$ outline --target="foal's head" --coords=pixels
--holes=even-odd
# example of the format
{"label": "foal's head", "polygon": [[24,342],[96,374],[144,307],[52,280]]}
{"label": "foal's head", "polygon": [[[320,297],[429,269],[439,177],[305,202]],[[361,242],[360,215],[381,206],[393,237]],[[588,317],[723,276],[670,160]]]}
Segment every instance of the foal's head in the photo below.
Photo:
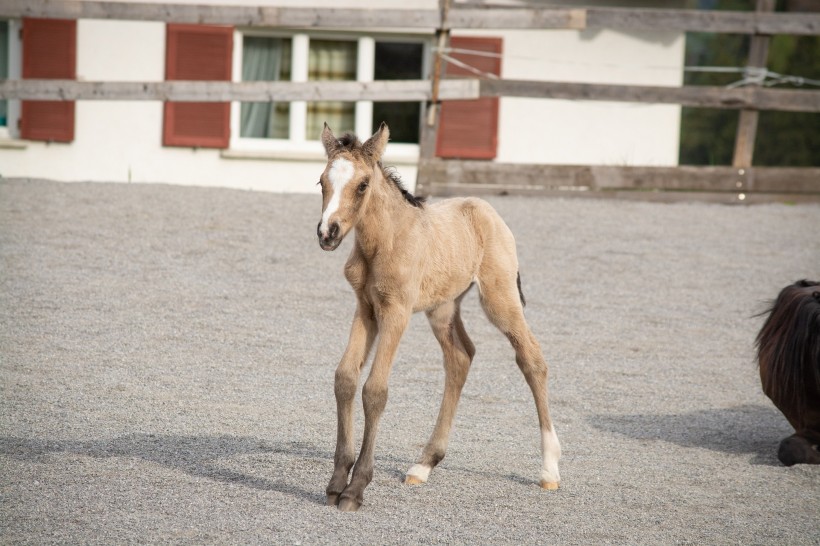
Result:
{"label": "foal's head", "polygon": [[389,138],[389,130],[386,124],[382,123],[378,131],[362,145],[354,135],[346,134],[338,140],[325,123],[321,138],[328,157],[328,162],[319,182],[322,188],[323,202],[323,216],[316,230],[321,248],[328,251],[335,250],[349,231],[353,228],[366,209],[372,192],[371,183],[382,174],[379,163]]}

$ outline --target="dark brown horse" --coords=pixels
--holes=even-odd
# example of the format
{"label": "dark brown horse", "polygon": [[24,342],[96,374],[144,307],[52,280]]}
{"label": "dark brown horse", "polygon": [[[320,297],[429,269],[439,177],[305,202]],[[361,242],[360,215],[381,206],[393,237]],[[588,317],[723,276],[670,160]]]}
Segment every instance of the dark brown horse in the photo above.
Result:
{"label": "dark brown horse", "polygon": [[786,466],[797,464],[820,464],[820,453],[817,448],[820,443],[820,283],[804,280],[783,288],[769,311],[767,319],[757,337],[758,357],[763,390],[794,428],[796,433],[781,441],[778,452],[778,459]]}

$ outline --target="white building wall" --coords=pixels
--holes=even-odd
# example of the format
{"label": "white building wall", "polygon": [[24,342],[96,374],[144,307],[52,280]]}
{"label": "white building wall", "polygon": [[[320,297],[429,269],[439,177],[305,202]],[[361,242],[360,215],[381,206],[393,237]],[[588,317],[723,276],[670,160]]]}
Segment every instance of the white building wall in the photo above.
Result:
{"label": "white building wall", "polygon": [[[500,102],[498,162],[522,163],[625,165],[677,165],[680,127],[680,105],[646,105],[637,103],[578,101],[503,97]],[[459,31],[458,35],[503,36],[502,78],[509,79],[586,83],[682,86],[685,34],[677,32],[664,32],[632,34],[608,30],[590,31],[555,30],[547,32],[530,31],[482,32]]]}
{"label": "white building wall", "polygon": [[[315,182],[324,166],[322,146],[317,141],[315,155],[269,159],[249,159],[211,149],[168,148],[162,146],[162,104],[154,101],[77,101],[75,141],[69,144],[30,142],[22,148],[0,146],[0,177],[38,177],[69,181],[155,182],[277,191],[316,192]],[[501,99],[498,162],[580,163],[626,165],[673,165],[677,163],[680,107],[511,98]],[[503,78],[658,85],[681,85],[684,41],[682,34],[633,35],[607,31],[510,31],[458,32],[462,34],[501,36],[504,40]],[[78,79],[92,81],[160,81],[164,79],[165,23],[98,20],[78,21]],[[409,186],[415,185],[416,165],[404,159],[391,159],[389,146],[386,162],[395,164]]]}

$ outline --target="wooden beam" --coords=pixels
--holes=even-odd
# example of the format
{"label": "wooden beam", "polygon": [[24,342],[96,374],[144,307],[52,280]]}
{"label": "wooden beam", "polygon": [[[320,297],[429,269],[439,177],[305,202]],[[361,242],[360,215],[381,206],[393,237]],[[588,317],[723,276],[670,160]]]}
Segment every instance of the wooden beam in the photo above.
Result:
{"label": "wooden beam", "polygon": [[635,167],[572,165],[511,164],[477,161],[441,160],[422,161],[418,172],[428,178],[428,187],[434,195],[439,195],[436,189],[448,188],[449,193],[458,190],[467,193],[480,189],[484,193],[592,192],[611,191],[699,191],[745,193],[764,192],[784,194],[820,194],[820,168],[768,168],[740,169],[726,166],[716,167],[685,166],[663,167]]}
{"label": "wooden beam", "polygon": [[[221,102],[230,101],[263,102],[315,101],[326,100],[349,101],[365,100],[399,102],[419,102],[431,99],[431,82],[427,80],[401,80],[362,82],[352,81],[272,82],[257,81],[243,82],[164,81],[160,82],[81,82],[70,80],[0,80],[0,98],[7,99],[42,100],[149,100],[201,102]],[[466,79],[462,80],[442,80],[439,89],[439,98],[447,100],[475,99],[479,97],[479,81]]]}
{"label": "wooden beam", "polygon": [[[86,0],[3,0],[0,4],[0,17],[14,18],[25,17],[136,20],[182,23],[219,24],[254,27],[319,28],[373,28],[422,29],[429,32],[442,27],[439,10],[285,7],[237,5],[121,2]],[[769,13],[631,8],[595,8],[579,9],[550,7],[528,8],[487,8],[461,7],[452,9],[446,28],[479,29],[540,29],[553,28],[576,29],[610,29],[632,31],[654,31],[658,30],[754,34],[820,35],[820,13]]]}
{"label": "wooden beam", "polygon": [[695,86],[671,87],[597,84],[509,80],[481,80],[481,96],[549,98],[554,99],[612,101],[679,104],[684,106],[729,109],[752,108],[760,110],[771,110],[813,112],[820,112],[820,91],[760,88],[729,88],[710,86]]}
{"label": "wooden beam", "polygon": [[31,17],[81,19],[106,19],[156,21],[172,23],[216,24],[257,27],[335,28],[435,28],[439,23],[438,14],[433,10],[313,8],[278,7],[253,5],[185,4],[68,0],[3,0],[0,4],[0,17]]}
{"label": "wooden beam", "polygon": [[816,35],[820,34],[820,14],[794,13],[769,13],[705,10],[647,9],[607,8],[588,8],[586,16],[587,28],[607,28],[623,30],[651,31],[664,30],[675,31],[750,34],[773,34]]}
{"label": "wooden beam", "polygon": [[587,28],[586,9],[534,8],[501,8],[497,7],[480,9],[462,8],[452,8],[444,28],[455,29],[581,29]]}
{"label": "wooden beam", "polygon": [[[47,100],[147,100],[209,102],[242,101],[246,102],[339,100],[344,101],[368,100],[379,101],[428,101],[432,99],[431,82],[427,80],[402,80],[363,82],[347,81],[273,82],[212,82],[190,81],[136,82],[81,82],[70,80],[0,80],[0,99]],[[482,97],[524,97],[556,99],[678,104],[695,107],[813,112],[820,112],[820,91],[760,88],[755,87],[730,89],[706,86],[660,87],[507,80],[447,79],[440,81],[439,94],[440,100],[470,100]]]}

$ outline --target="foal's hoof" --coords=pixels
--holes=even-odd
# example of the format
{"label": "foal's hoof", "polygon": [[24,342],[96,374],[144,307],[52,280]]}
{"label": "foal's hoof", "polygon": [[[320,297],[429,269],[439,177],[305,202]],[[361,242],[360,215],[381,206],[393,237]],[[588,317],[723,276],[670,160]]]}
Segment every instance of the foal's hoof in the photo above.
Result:
{"label": "foal's hoof", "polygon": [[339,494],[327,494],[327,506],[335,506],[338,504],[339,500]]}
{"label": "foal's hoof", "polygon": [[338,510],[345,512],[356,512],[360,508],[361,504],[356,499],[348,497],[343,497],[338,503]]}
{"label": "foal's hoof", "polygon": [[545,490],[555,490],[559,489],[559,482],[541,480],[540,485],[541,488]]}
{"label": "foal's hoof", "polygon": [[414,464],[408,471],[405,477],[404,483],[407,485],[418,485],[426,483],[432,468],[428,466],[420,464]]}

